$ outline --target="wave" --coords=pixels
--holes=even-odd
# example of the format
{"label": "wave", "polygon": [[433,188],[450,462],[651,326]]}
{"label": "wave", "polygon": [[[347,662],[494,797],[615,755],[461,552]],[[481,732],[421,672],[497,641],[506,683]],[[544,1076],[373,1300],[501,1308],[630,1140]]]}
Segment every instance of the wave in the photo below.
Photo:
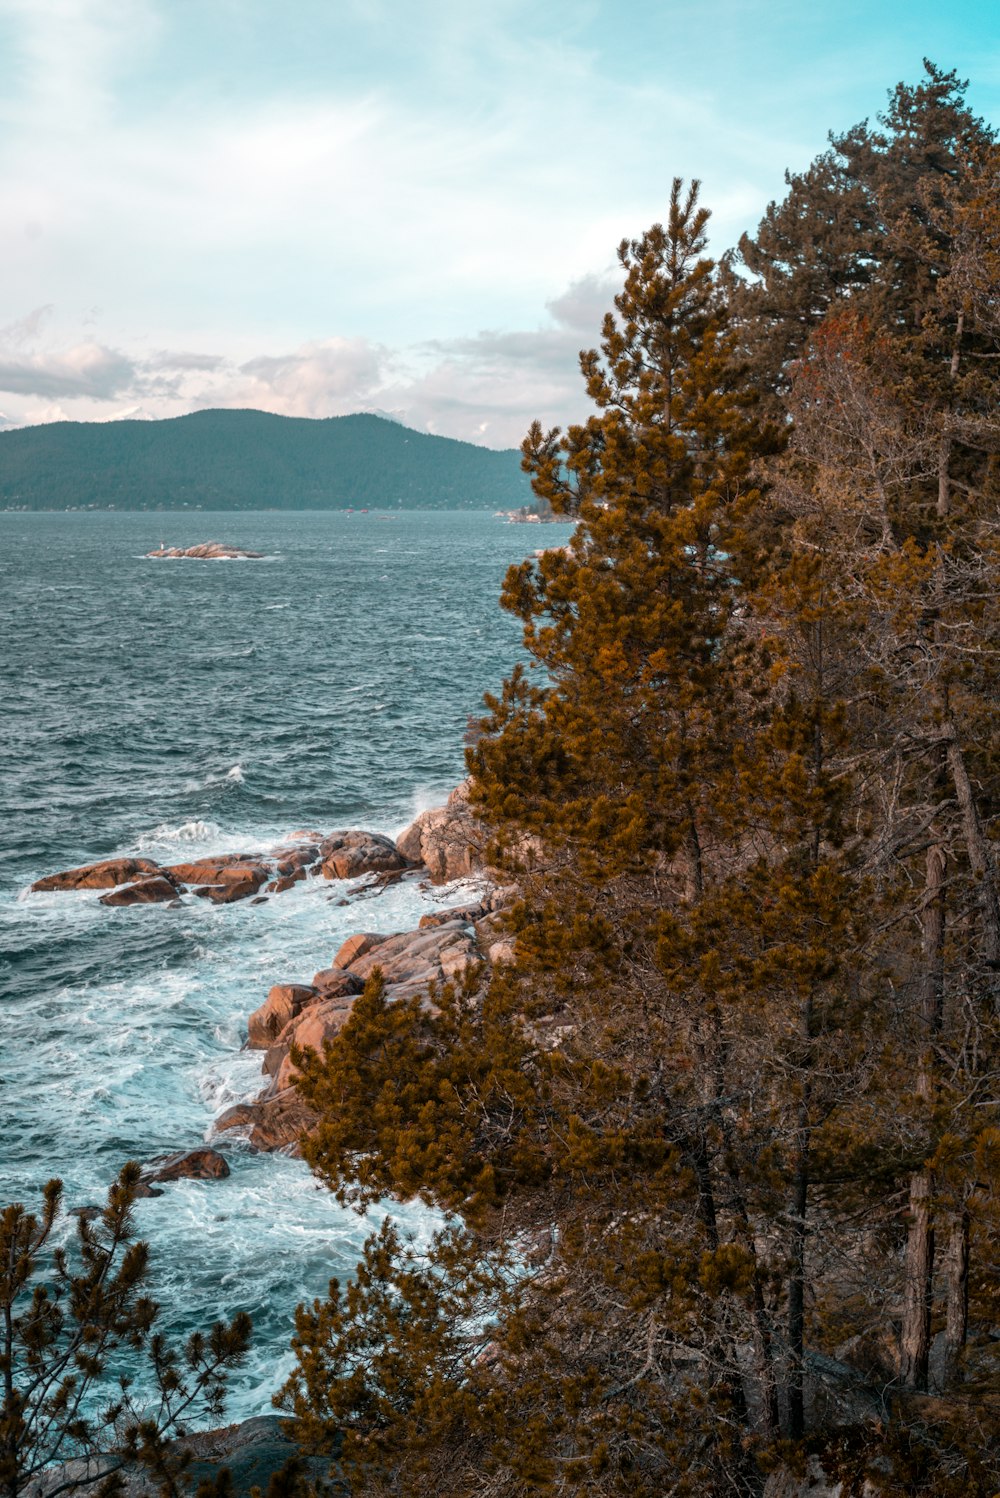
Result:
{"label": "wave", "polygon": [[206,842],[221,836],[221,828],[216,822],[196,819],[174,826],[167,823],[162,823],[150,832],[142,835],[137,839],[136,846],[138,850],[143,851],[165,844]]}

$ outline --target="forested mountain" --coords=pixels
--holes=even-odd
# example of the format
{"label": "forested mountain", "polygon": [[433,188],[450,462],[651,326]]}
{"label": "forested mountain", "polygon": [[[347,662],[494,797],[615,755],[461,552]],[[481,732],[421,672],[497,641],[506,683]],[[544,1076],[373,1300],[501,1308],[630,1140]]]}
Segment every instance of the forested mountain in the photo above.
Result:
{"label": "forested mountain", "polygon": [[290,418],[253,410],[207,410],[167,420],[94,423],[61,422],[0,433],[0,508],[59,509],[91,506],[124,509],[321,509],[346,507],[476,509],[514,508],[531,499],[516,451],[498,451],[409,429],[369,413],[323,419]]}

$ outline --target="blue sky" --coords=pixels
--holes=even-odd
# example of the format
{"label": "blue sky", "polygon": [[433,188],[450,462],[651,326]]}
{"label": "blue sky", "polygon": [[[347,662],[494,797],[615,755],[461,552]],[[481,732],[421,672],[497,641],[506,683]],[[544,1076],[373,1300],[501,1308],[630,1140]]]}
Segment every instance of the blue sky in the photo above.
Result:
{"label": "blue sky", "polygon": [[877,113],[896,80],[918,78],[924,54],[970,78],[969,100],[979,113],[1000,122],[1000,8],[991,0],[819,0],[702,0],[283,0],[23,0],[0,0],[0,409],[8,422],[112,418],[135,408],[158,417],[210,405],[246,405],[316,417],[360,409],[386,410],[415,426],[497,446],[516,443],[532,417],[559,423],[583,414],[576,351],[593,343],[613,290],[614,247],[662,215],[672,175],[700,176],[717,250],[734,241],[781,191],[784,167],[801,168],[825,145],[826,133]]}

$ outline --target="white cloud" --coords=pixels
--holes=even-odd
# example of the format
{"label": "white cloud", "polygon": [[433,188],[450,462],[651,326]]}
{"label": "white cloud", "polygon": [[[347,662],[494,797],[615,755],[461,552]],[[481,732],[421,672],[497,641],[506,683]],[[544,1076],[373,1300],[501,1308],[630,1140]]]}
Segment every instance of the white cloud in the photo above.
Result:
{"label": "white cloud", "polygon": [[235,403],[257,405],[284,414],[303,416],[326,416],[340,411],[345,403],[353,411],[381,386],[389,358],[389,352],[362,339],[334,338],[309,343],[286,355],[260,355],[242,364],[240,373],[249,377],[245,401],[238,394]]}
{"label": "white cloud", "polygon": [[118,351],[96,343],[85,342],[58,352],[36,354],[17,357],[0,350],[0,390],[15,394],[58,398],[83,397],[107,401],[135,387],[137,371],[133,361]]}

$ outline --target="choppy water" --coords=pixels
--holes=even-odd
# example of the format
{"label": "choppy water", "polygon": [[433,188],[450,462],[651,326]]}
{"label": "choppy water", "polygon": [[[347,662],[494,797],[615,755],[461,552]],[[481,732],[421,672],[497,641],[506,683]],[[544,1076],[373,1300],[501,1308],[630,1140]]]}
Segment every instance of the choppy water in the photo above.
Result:
{"label": "choppy water", "polygon": [[[518,628],[495,603],[505,567],[540,543],[561,543],[568,529],[511,527],[483,513],[371,514],[0,514],[0,1201],[34,1201],[49,1175],[63,1177],[68,1205],[98,1202],[121,1162],[201,1143],[218,1111],[258,1091],[260,1055],[241,1051],[247,1015],[277,980],[308,980],[354,929],[401,930],[456,894],[404,883],[377,898],[342,907],[343,887],[315,879],[258,906],[107,909],[91,894],[29,895],[27,886],[44,873],[119,853],[143,852],[167,862],[221,850],[267,848],[295,829],[361,826],[394,832],[461,778],[465,720],[518,656]],[[254,1354],[229,1406],[234,1418],[265,1411],[286,1370],[293,1307],[351,1269],[370,1226],[338,1208],[299,1162],[225,1146],[233,1173],[223,1182],[179,1182],[138,1206],[139,1229],[154,1245],[155,1292],[178,1331],[247,1309],[256,1325]],[[150,562],[143,551],[212,538],[267,553],[262,562]],[[395,1209],[418,1234],[428,1226],[419,1208]]]}

